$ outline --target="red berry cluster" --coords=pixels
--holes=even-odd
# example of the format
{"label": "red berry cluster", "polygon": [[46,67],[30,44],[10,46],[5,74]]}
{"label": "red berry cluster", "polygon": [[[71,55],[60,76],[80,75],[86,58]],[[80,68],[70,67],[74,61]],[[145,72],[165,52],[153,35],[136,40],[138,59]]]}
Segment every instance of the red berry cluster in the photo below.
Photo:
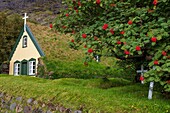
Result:
{"label": "red berry cluster", "polygon": [[140,51],[141,50],[140,46],[136,46],[136,51]]}
{"label": "red berry cluster", "polygon": [[78,6],[81,6],[81,2],[79,0],[78,2]]}
{"label": "red berry cluster", "polygon": [[121,44],[121,41],[117,41],[117,44]]}
{"label": "red berry cluster", "polygon": [[102,28],[104,30],[106,30],[108,28],[108,24],[104,24]]}
{"label": "red berry cluster", "polygon": [[94,40],[98,40],[98,37],[96,36],[94,36]]}
{"label": "red berry cluster", "polygon": [[67,12],[66,17],[69,17],[69,14]]}
{"label": "red berry cluster", "polygon": [[71,42],[74,43],[74,39],[72,39]]}
{"label": "red berry cluster", "polygon": [[87,48],[87,45],[84,45],[84,48]]}
{"label": "red berry cluster", "polygon": [[91,47],[89,50],[88,48],[88,53],[92,53],[93,51],[93,49]]}
{"label": "red berry cluster", "polygon": [[99,5],[101,1],[100,0],[96,0],[96,4],[98,4]]}
{"label": "red berry cluster", "polygon": [[153,2],[154,6],[156,6],[158,2],[158,0],[154,0]]}
{"label": "red berry cluster", "polygon": [[85,38],[88,36],[86,34],[82,34],[82,37]]}
{"label": "red berry cluster", "polygon": [[[162,54],[163,56],[167,56],[167,52],[166,51],[162,51]],[[155,60],[154,63],[154,65],[159,65],[159,61],[157,60]]]}
{"label": "red berry cluster", "polygon": [[110,33],[113,34],[114,34],[114,30],[112,29],[110,29]]}
{"label": "red berry cluster", "polygon": [[166,51],[162,51],[162,55],[165,56],[167,55]]}
{"label": "red berry cluster", "polygon": [[154,62],[154,65],[158,65],[159,63],[158,59],[157,61],[156,59]]}
{"label": "red berry cluster", "polygon": [[152,37],[151,40],[152,42],[156,42],[157,40],[157,38],[156,37]]}
{"label": "red berry cluster", "polygon": [[129,55],[131,53],[127,50],[126,50],[123,52],[127,55]]}
{"label": "red berry cluster", "polygon": [[54,25],[50,24],[50,28],[53,28],[53,26]]}
{"label": "red berry cluster", "polygon": [[140,79],[141,82],[142,80],[143,82],[144,78],[141,74]]}
{"label": "red berry cluster", "polygon": [[119,33],[123,35],[125,32],[126,31],[122,31]]}
{"label": "red berry cluster", "polygon": [[128,23],[130,25],[134,24],[133,23],[132,20],[129,20]]}

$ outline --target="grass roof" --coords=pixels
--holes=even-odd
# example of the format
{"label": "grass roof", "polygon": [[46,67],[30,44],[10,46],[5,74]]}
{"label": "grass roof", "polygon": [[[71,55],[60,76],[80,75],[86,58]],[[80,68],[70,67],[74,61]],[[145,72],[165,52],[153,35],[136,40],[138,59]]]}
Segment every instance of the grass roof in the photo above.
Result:
{"label": "grass roof", "polygon": [[68,44],[72,38],[72,37],[60,33],[55,30],[50,28],[51,27],[45,26],[41,26],[41,25],[28,22],[27,24],[31,30],[34,36],[37,40],[39,44],[44,52],[46,57],[53,60],[58,59],[68,61],[74,61],[83,57],[83,52],[80,50],[74,50],[70,48],[69,49],[69,44]]}

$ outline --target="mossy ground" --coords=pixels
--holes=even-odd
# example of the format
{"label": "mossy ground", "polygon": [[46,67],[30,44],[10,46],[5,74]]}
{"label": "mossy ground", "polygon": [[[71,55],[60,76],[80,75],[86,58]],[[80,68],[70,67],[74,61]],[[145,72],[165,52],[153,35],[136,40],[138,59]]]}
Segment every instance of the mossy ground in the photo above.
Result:
{"label": "mossy ground", "polygon": [[[85,80],[81,79],[67,78],[52,80],[43,79],[39,78],[24,76],[18,76],[20,77],[5,75],[0,75],[0,92],[6,92],[7,94],[11,94],[15,96],[21,96],[25,98],[34,98],[37,100],[43,101],[45,102],[50,101],[57,104],[59,103],[68,108],[77,109],[83,106],[83,110],[92,113],[96,112],[121,113],[125,112],[126,113],[163,113],[170,112],[170,100],[164,99],[159,92],[155,91],[154,92],[152,101],[147,99],[148,88],[148,84],[143,85],[139,84],[135,84],[127,80],[118,78],[113,78],[108,81],[104,81],[101,79],[87,79]],[[101,86],[108,83],[112,83],[112,87],[105,89]]]}

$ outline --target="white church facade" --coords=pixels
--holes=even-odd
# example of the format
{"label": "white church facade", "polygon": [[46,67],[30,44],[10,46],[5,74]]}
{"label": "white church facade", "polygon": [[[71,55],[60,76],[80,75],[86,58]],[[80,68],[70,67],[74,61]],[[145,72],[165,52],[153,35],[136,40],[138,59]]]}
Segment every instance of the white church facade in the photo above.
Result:
{"label": "white church facade", "polygon": [[37,41],[32,33],[30,29],[27,25],[26,23],[26,19],[28,18],[25,13],[24,22],[24,27],[21,31],[19,36],[14,46],[9,58],[10,63],[9,70],[9,74],[12,75],[36,75],[37,71],[38,58],[45,56],[44,53],[40,47]]}

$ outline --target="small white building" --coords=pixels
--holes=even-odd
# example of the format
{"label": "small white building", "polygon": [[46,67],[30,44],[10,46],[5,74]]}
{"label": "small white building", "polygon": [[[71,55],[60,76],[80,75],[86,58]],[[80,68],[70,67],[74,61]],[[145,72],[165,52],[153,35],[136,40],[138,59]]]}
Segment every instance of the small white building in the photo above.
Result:
{"label": "small white building", "polygon": [[20,33],[20,34],[14,46],[10,55],[9,62],[10,60],[9,73],[11,75],[36,75],[37,71],[38,58],[45,56],[44,53],[40,47],[37,41],[32,33],[30,29],[27,25],[26,23],[26,19],[29,17],[25,15],[27,14],[25,12],[24,22],[24,26]]}

